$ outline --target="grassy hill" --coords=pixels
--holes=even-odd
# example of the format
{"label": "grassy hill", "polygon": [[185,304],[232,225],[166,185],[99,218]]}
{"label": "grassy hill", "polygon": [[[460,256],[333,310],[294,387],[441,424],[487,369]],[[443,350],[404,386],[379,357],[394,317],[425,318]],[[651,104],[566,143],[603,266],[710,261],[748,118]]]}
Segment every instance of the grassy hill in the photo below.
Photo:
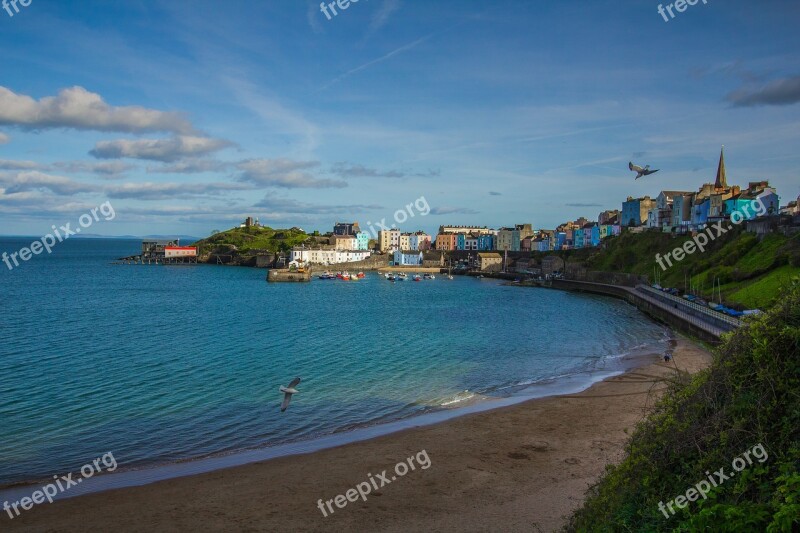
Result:
{"label": "grassy hill", "polygon": [[697,251],[663,271],[656,262],[656,254],[664,255],[674,249],[683,245],[690,237],[676,237],[658,232],[647,232],[636,234],[628,232],[605,240],[605,249],[588,249],[559,252],[570,261],[582,263],[591,270],[624,272],[647,276],[652,281],[658,278],[662,286],[683,288],[695,287],[695,292],[710,300],[714,285],[719,282],[723,300],[728,304],[746,308],[764,308],[776,300],[781,286],[800,273],[800,235],[789,237],[779,234],[770,234],[761,239],[737,227],[712,241],[704,252]]}
{"label": "grassy hill", "polygon": [[240,255],[250,255],[258,251],[267,251],[275,253],[288,251],[294,246],[304,243],[309,239],[308,235],[298,228],[285,229],[274,229],[262,226],[263,227],[235,228],[214,234],[193,244],[198,247],[198,254],[203,255],[211,253],[227,253],[234,251]]}
{"label": "grassy hill", "polygon": [[[618,466],[610,467],[600,482],[590,490],[588,499],[572,518],[567,530],[584,532],[639,531],[747,531],[788,532],[800,531],[800,354],[800,282],[795,278],[772,309],[725,337],[710,369],[693,377],[677,379],[649,417],[637,427],[627,447],[627,456]],[[675,513],[660,510],[670,502]],[[751,257],[753,269],[764,264]],[[746,452],[752,452],[746,464],[742,462]],[[705,498],[700,497],[698,489],[704,489]],[[723,478],[716,474],[724,466]]]}

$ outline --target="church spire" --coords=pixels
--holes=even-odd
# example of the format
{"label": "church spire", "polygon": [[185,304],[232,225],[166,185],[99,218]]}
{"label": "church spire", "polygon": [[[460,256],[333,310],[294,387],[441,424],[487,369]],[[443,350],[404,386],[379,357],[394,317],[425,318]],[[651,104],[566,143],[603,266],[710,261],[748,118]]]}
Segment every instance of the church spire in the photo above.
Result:
{"label": "church spire", "polygon": [[715,189],[727,189],[728,187],[726,177],[726,172],[724,158],[724,146],[723,144],[721,151],[715,184]]}

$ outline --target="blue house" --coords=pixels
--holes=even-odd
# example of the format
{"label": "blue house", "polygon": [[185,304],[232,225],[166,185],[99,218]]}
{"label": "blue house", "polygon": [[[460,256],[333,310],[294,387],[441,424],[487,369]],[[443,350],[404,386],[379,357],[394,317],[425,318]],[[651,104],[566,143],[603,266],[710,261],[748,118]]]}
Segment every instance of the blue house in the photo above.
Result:
{"label": "blue house", "polygon": [[478,250],[483,251],[491,251],[495,250],[495,239],[493,235],[480,235],[477,237],[478,243],[477,241]]}
{"label": "blue house", "polygon": [[584,233],[582,229],[577,229],[573,231],[573,247],[576,249],[584,247]]}
{"label": "blue house", "polygon": [[691,218],[691,226],[695,228],[705,225],[708,221],[710,202],[710,198],[707,197],[696,202],[692,209]]}
{"label": "blue house", "polygon": [[597,224],[593,224],[591,230],[591,246],[595,247],[599,246],[601,241],[600,228]]}
{"label": "blue house", "polygon": [[554,250],[561,250],[565,246],[567,238],[566,232],[557,232],[555,235],[555,239]]}

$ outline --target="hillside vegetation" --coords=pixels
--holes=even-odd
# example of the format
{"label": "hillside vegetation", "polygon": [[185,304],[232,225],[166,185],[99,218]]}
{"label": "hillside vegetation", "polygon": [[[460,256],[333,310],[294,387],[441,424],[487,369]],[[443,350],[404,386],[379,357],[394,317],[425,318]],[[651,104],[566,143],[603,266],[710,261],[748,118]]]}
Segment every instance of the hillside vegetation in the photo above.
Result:
{"label": "hillside vegetation", "polygon": [[203,255],[211,253],[229,253],[234,251],[241,255],[248,255],[255,252],[266,251],[274,253],[289,251],[292,247],[303,243],[309,239],[308,235],[298,228],[285,229],[274,229],[263,226],[246,228],[235,228],[214,234],[195,243],[198,248],[198,254]]}
{"label": "hillside vegetation", "polygon": [[[752,531],[785,532],[800,531],[800,285],[796,278],[771,310],[757,318],[748,320],[745,326],[726,336],[710,369],[693,377],[676,380],[649,418],[637,427],[627,447],[627,456],[618,466],[610,467],[600,482],[590,490],[588,499],[566,529],[570,531]],[[693,494],[695,500],[680,508],[673,502],[674,515],[659,506],[690,494],[687,490],[710,478],[720,482],[715,487],[707,482],[706,499]],[[736,458],[760,445],[759,460],[752,460],[741,470],[734,465]],[[724,467],[725,480],[714,474]]]}
{"label": "hillside vegetation", "polygon": [[742,231],[742,227],[737,227],[711,241],[704,252],[696,251],[670,266],[665,261],[666,272],[656,263],[656,254],[663,256],[692,238],[684,236],[676,237],[659,232],[627,233],[604,240],[604,248],[578,250],[563,252],[568,260],[582,263],[591,270],[624,272],[647,276],[654,283],[657,279],[663,287],[676,287],[682,290],[694,287],[694,292],[710,300],[716,284],[721,291],[723,302],[743,308],[765,308],[775,301],[780,287],[800,273],[800,234],[790,237],[779,234],[770,234],[760,239],[756,235]]}

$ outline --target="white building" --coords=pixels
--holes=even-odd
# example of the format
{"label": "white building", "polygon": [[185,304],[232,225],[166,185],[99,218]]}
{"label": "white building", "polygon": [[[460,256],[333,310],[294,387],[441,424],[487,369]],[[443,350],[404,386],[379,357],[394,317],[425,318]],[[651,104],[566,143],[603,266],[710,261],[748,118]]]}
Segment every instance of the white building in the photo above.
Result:
{"label": "white building", "polygon": [[308,249],[302,248],[292,250],[291,255],[291,261],[303,261],[310,264],[329,265],[362,261],[370,257],[371,252],[363,250],[345,250],[323,249]]}

